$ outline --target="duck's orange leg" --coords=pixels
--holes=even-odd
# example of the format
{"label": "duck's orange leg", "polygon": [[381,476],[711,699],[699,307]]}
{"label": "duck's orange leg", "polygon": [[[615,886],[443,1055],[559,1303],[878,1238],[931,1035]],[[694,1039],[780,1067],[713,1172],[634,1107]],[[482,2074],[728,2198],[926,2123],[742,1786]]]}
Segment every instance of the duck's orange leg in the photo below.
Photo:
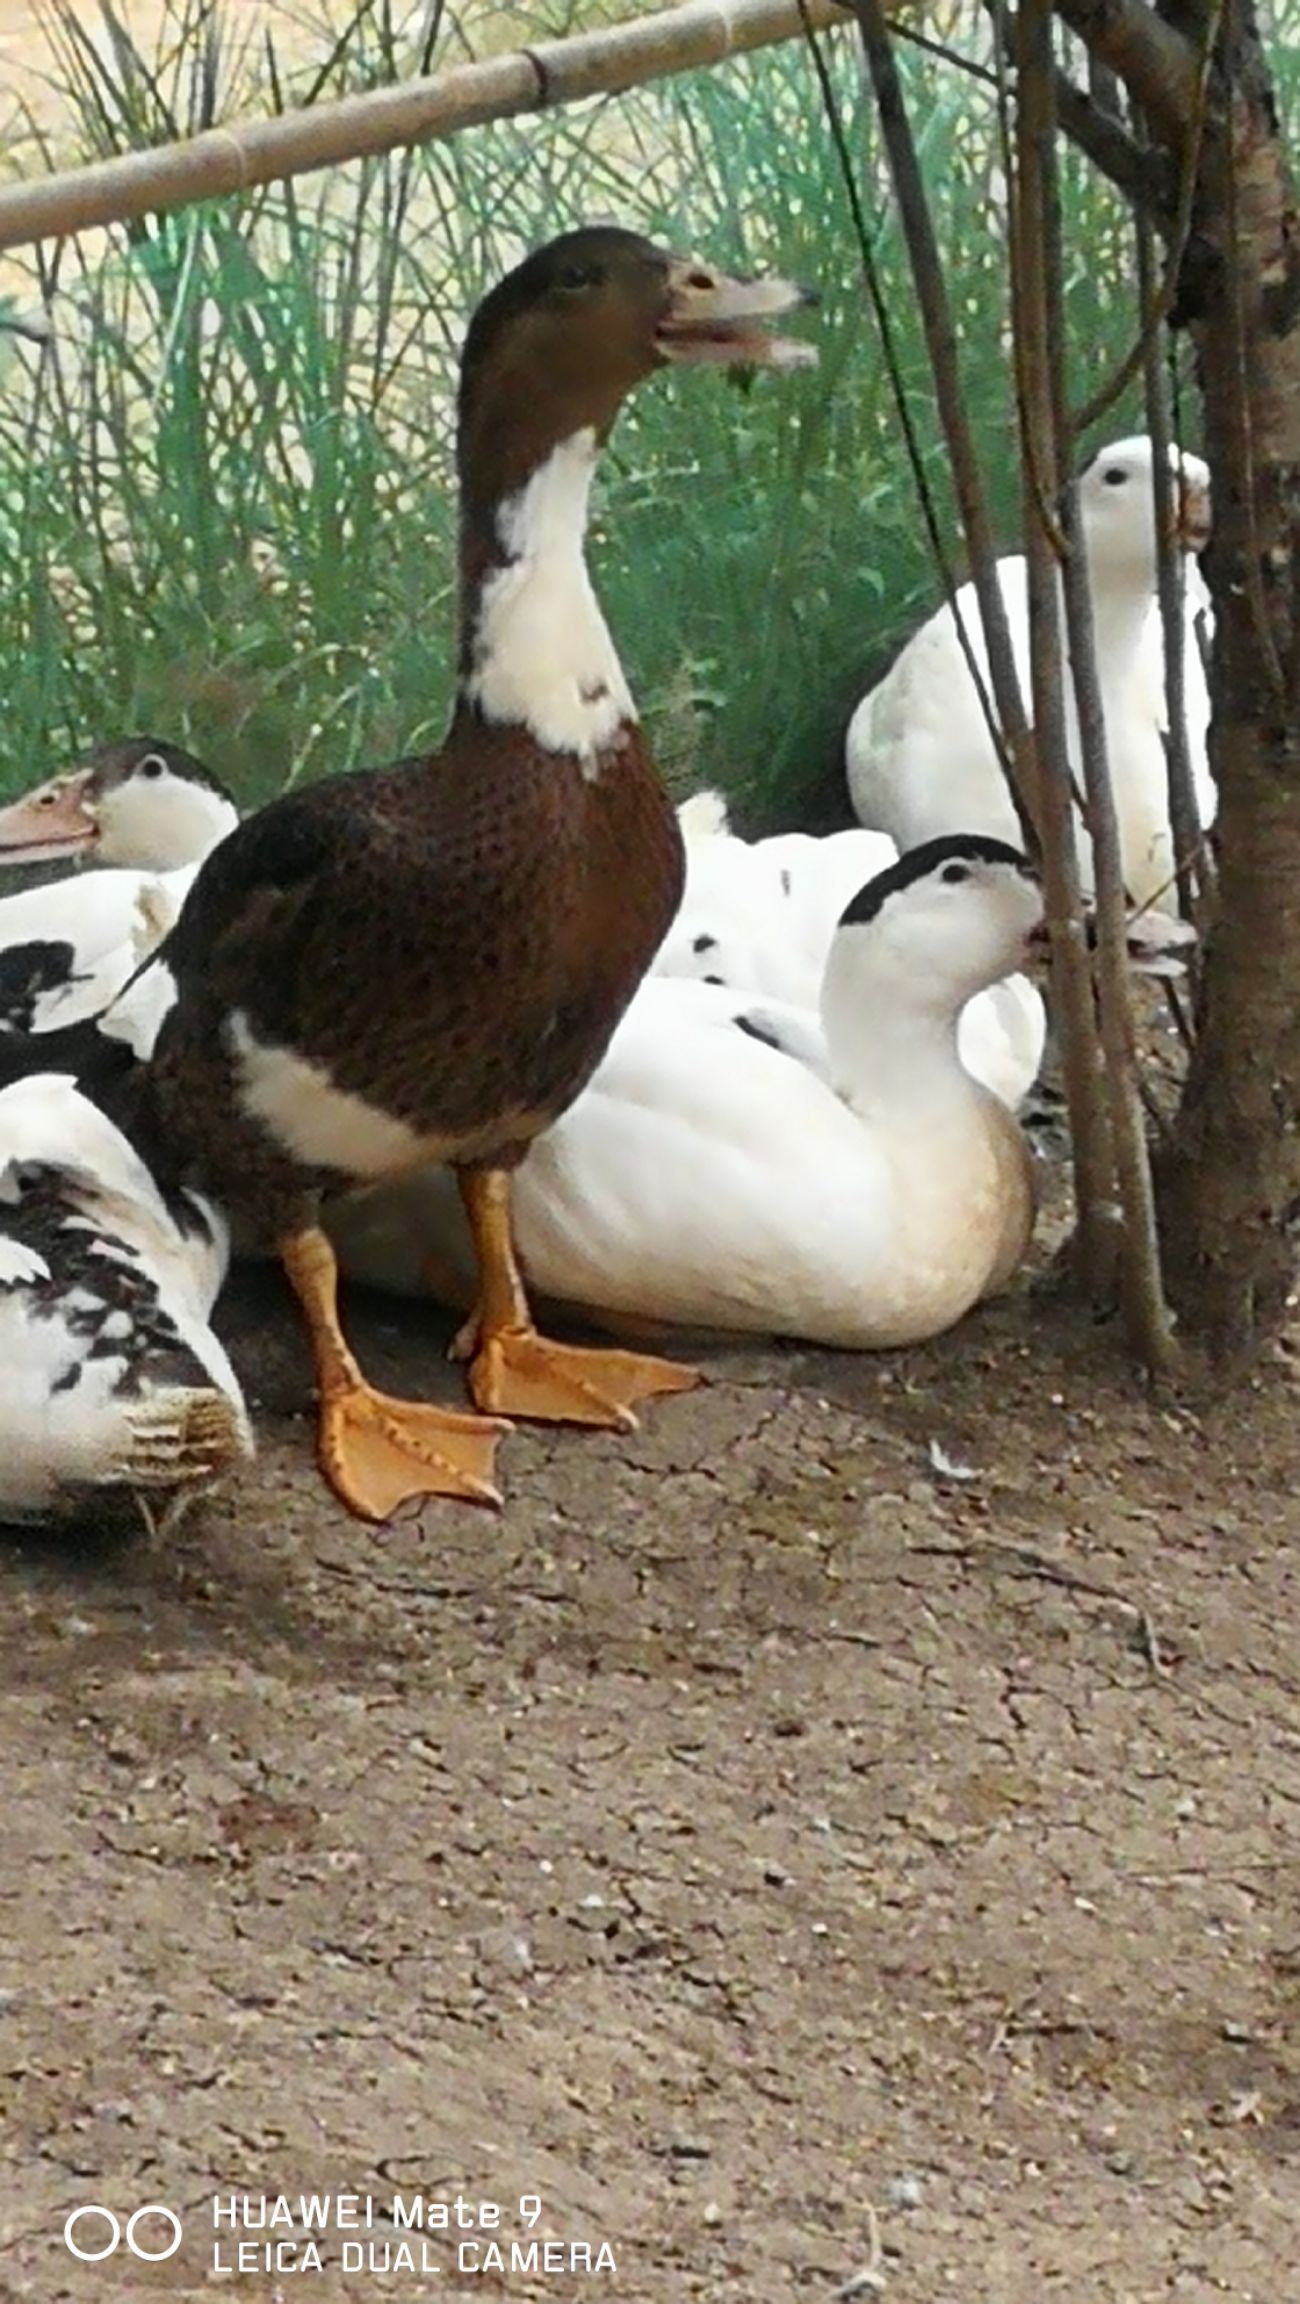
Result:
{"label": "duck's orange leg", "polygon": [[469,1386],[478,1408],[528,1419],[636,1429],[634,1404],[657,1394],[685,1391],[702,1381],[698,1369],[624,1350],[604,1350],[562,1345],[542,1337],[535,1328],[514,1252],[510,1219],[510,1177],[502,1170],[464,1170],[457,1176],[475,1247],[479,1273],[478,1306],[452,1345],[453,1355],[469,1360]]}
{"label": "duck's orange leg", "polygon": [[502,1501],[492,1479],[495,1441],[510,1426],[496,1420],[387,1396],[367,1384],[343,1337],[337,1314],[337,1263],[325,1233],[313,1227],[283,1238],[277,1246],[281,1261],[304,1312],[313,1348],[319,1404],[318,1458],[326,1479],[344,1504],[359,1517],[379,1522],[389,1517],[403,1501],[424,1495],[442,1495],[493,1505]]}

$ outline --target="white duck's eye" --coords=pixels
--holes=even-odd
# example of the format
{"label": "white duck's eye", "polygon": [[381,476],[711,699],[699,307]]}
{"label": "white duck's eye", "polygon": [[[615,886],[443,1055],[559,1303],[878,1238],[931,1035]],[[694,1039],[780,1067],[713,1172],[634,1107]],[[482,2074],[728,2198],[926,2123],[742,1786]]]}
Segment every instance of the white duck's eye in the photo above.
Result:
{"label": "white duck's eye", "polygon": [[154,780],[166,772],[166,763],[160,755],[152,754],[145,757],[139,764],[138,773],[143,776]]}
{"label": "white duck's eye", "polygon": [[942,869],[941,876],[942,881],[948,884],[955,884],[968,881],[970,877],[970,868],[965,864],[958,862],[951,862]]}
{"label": "white duck's eye", "polygon": [[1103,474],[1104,484],[1111,487],[1117,487],[1125,485],[1129,475],[1124,467],[1109,467]]}

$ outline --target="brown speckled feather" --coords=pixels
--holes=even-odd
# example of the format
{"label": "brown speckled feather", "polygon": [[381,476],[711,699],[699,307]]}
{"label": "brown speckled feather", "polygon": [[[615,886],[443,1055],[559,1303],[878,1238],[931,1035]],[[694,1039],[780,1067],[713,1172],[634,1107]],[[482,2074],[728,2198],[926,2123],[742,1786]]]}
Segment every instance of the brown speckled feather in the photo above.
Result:
{"label": "brown speckled feather", "polygon": [[421,1133],[461,1141],[474,1158],[509,1164],[588,1081],[679,903],[684,863],[676,816],[633,727],[592,780],[571,759],[542,752],[521,727],[489,727],[462,709],[441,754],[291,793],[243,825],[206,863],[165,953],[181,988],[150,1069],[150,1092],[161,1131],[186,1175],[206,1181],[239,1216],[270,1236],[297,1219],[305,1192],[346,1178],[302,1169],[239,1111],[223,1020],[243,1010],[258,1036],[325,1068],[335,1083]]}

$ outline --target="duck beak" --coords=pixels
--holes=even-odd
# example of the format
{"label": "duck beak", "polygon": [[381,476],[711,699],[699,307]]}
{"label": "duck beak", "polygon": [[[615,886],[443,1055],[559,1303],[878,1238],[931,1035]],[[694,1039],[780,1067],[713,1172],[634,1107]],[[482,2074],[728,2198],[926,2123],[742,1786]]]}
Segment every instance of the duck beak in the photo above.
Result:
{"label": "duck beak", "polygon": [[30,864],[81,854],[93,847],[100,833],[97,818],[90,801],[90,771],[78,771],[55,777],[0,810],[0,860],[10,856]]}
{"label": "duck beak", "polygon": [[731,277],[695,259],[672,259],[668,269],[668,300],[655,340],[661,358],[672,363],[712,364],[730,367],[786,369],[817,364],[815,346],[766,332],[766,323],[795,310],[817,304],[816,294],[778,277],[747,280]]}
{"label": "duck beak", "polygon": [[1211,506],[1209,490],[1203,485],[1180,477],[1174,527],[1175,540],[1187,553],[1198,554],[1208,545],[1211,533]]}
{"label": "duck beak", "polygon": [[1044,916],[1026,935],[1023,948],[1022,963],[1027,973],[1047,967],[1051,958],[1051,937],[1048,922]]}

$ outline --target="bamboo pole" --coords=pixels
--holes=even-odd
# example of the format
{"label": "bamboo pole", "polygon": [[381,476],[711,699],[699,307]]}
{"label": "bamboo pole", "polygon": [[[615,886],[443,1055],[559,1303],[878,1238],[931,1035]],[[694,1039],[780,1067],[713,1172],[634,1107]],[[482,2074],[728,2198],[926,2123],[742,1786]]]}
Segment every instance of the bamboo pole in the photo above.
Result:
{"label": "bamboo pole", "polygon": [[0,186],[0,251],[123,221],[443,137],[484,122],[627,89],[803,36],[809,21],[820,30],[845,19],[830,0],[690,0],[684,4],[610,28],[543,43],[413,80],[271,117],[206,130],[189,139],[126,154],[47,177]]}

